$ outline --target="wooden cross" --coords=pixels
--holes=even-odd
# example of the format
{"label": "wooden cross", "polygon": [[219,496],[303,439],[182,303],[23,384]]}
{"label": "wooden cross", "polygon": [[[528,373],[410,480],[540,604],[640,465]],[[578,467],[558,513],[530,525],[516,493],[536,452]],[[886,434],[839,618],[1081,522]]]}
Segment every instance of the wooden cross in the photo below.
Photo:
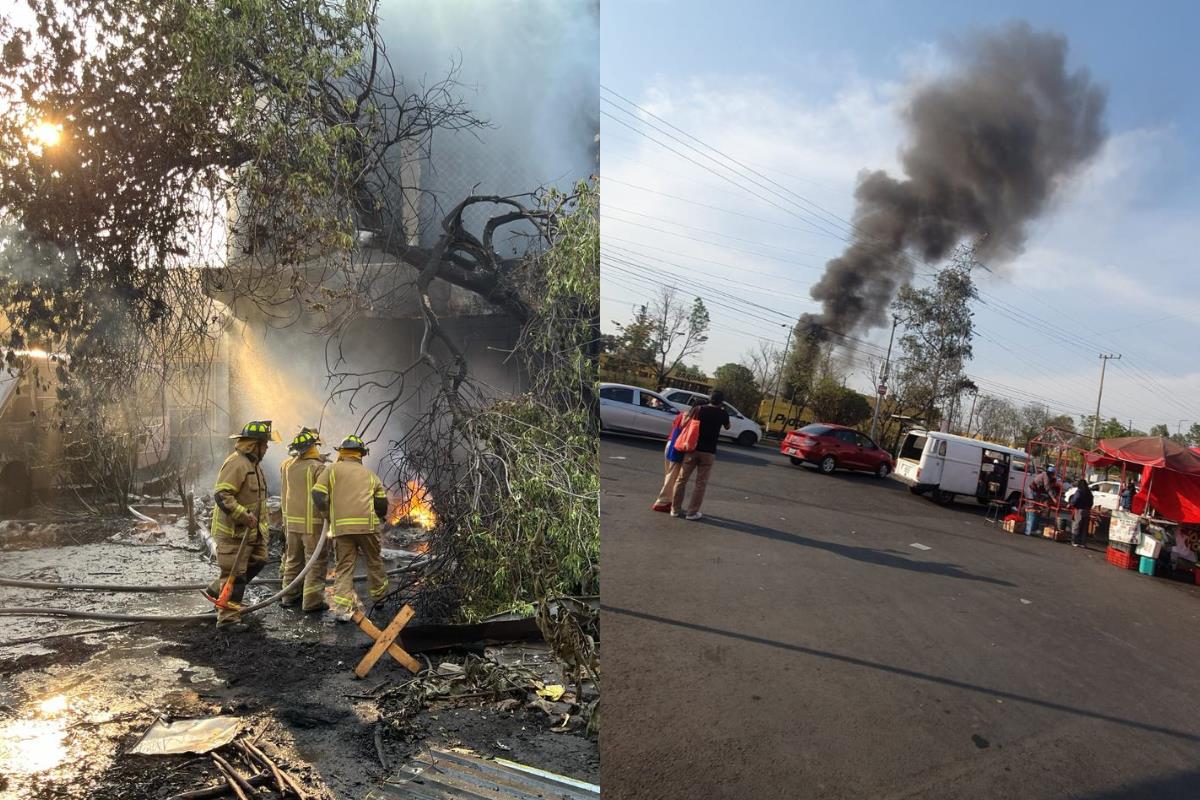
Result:
{"label": "wooden cross", "polygon": [[356,676],[361,679],[366,676],[382,656],[386,652],[409,671],[415,674],[420,670],[422,665],[400,647],[394,643],[402,629],[415,614],[411,606],[406,603],[382,632],[360,611],[355,611],[352,618],[362,631],[374,640],[374,644],[354,669]]}

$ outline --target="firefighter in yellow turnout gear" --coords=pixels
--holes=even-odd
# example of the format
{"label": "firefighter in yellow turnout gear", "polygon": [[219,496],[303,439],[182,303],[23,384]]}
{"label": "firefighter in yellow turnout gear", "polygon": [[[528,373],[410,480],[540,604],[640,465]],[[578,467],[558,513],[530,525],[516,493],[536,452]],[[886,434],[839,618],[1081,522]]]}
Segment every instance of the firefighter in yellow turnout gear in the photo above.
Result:
{"label": "firefighter in yellow turnout gear", "polygon": [[[281,464],[281,507],[284,523],[286,543],[282,574],[284,588],[294,580],[314,553],[325,521],[325,513],[316,506],[312,498],[312,491],[325,464],[325,458],[318,448],[322,443],[316,429],[303,428],[290,444],[288,450],[293,455]],[[323,551],[305,577],[302,590],[298,588],[280,598],[280,605],[291,607],[302,601],[302,611],[316,613],[328,608],[324,595],[328,551],[323,547]]]}
{"label": "firefighter in yellow turnout gear", "polygon": [[246,424],[240,433],[229,437],[236,440],[234,452],[227,458],[220,469],[214,489],[215,508],[212,515],[211,534],[217,549],[219,576],[205,591],[214,599],[218,598],[227,580],[233,575],[233,583],[228,608],[218,607],[217,628],[239,625],[246,586],[266,565],[268,544],[267,487],[261,464],[269,443],[277,435],[273,433],[270,421],[253,421]]}
{"label": "firefighter in yellow turnout gear", "polygon": [[314,503],[327,513],[330,524],[329,536],[333,541],[336,569],[333,597],[333,607],[338,621],[349,621],[357,602],[353,581],[354,570],[360,552],[366,561],[370,597],[377,600],[385,593],[388,583],[381,556],[380,525],[387,512],[388,500],[380,478],[361,462],[369,450],[358,436],[350,435],[340,444],[338,461],[327,466],[319,477],[311,492]]}

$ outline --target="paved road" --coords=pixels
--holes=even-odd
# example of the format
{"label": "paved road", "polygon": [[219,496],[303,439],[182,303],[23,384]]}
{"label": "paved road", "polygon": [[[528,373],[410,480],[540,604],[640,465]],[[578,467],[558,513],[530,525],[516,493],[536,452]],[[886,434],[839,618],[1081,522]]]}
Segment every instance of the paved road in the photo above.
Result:
{"label": "paved road", "polygon": [[601,508],[606,691],[601,753],[605,798],[971,798],[1200,798],[1200,587],[1143,576],[1107,565],[1103,552],[1000,532],[973,504],[943,508],[910,494],[900,483],[856,474],[821,475],[808,468],[794,468],[769,448],[721,448],[700,522],[687,522],[648,510],[661,476],[661,443],[606,436],[601,446]]}

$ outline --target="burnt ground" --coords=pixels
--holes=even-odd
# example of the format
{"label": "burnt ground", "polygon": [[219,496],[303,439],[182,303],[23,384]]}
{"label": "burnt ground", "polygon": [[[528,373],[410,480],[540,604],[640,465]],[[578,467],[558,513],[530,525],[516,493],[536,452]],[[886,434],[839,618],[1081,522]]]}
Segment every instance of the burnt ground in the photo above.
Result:
{"label": "burnt ground", "polygon": [[[209,623],[173,624],[147,623],[115,629],[116,623],[24,617],[0,617],[0,777],[0,798],[161,798],[214,783],[217,777],[209,758],[128,754],[155,719],[231,715],[316,798],[361,798],[418,752],[432,746],[461,746],[598,784],[599,750],[575,713],[560,727],[568,703],[549,703],[524,690],[507,693],[475,692],[459,700],[426,699],[414,714],[399,714],[398,707],[439,670],[449,675],[465,661],[524,661],[524,669],[547,683],[562,683],[561,674],[543,646],[525,645],[469,654],[464,651],[429,656],[432,672],[413,682],[410,674],[385,657],[363,681],[351,672],[370,644],[357,628],[274,606],[254,616],[250,631],[219,633]],[[0,576],[65,582],[188,583],[209,579],[215,570],[200,559],[200,544],[176,526],[150,536],[121,521],[82,529],[72,523],[69,540],[52,524],[40,548],[36,528],[22,521],[18,538],[4,535],[15,528],[0,524]],[[203,612],[205,602],[193,593],[154,595],[34,591],[0,587],[0,606],[28,605],[173,614]],[[90,629],[102,632],[26,641],[33,638]],[[388,769],[380,764],[379,745]]]}

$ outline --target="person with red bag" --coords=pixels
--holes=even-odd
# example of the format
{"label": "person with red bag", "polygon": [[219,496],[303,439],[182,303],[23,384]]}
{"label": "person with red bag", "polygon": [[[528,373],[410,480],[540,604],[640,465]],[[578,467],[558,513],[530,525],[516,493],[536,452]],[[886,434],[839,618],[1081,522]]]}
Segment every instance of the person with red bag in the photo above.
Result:
{"label": "person with red bag", "polygon": [[665,479],[658,495],[652,506],[652,511],[663,512],[669,512],[675,483],[681,468],[684,457],[684,453],[677,451],[674,446],[685,422],[685,415],[681,412],[676,415],[664,450],[665,466]]}
{"label": "person with red bag", "polygon": [[[721,428],[729,429],[731,424],[730,417],[724,407],[724,392],[714,389],[707,404],[694,407],[675,441],[676,450],[685,450],[683,463],[674,485],[670,514],[674,517],[686,516],[687,520],[700,520],[703,516],[700,510],[717,449],[717,443]],[[684,515],[683,508],[688,480],[694,472],[697,479],[691,497],[690,509]]]}

